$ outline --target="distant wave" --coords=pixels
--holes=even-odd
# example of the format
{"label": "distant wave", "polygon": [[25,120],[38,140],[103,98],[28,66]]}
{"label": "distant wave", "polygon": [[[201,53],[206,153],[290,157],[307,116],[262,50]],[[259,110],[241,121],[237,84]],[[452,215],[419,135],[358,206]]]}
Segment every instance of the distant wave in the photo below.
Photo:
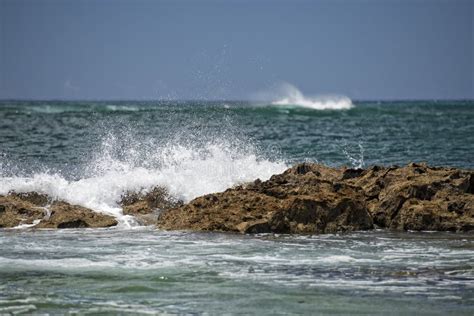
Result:
{"label": "distant wave", "polygon": [[294,86],[288,83],[284,83],[279,88],[276,94],[278,95],[277,99],[271,102],[272,105],[275,105],[289,107],[302,107],[317,110],[346,110],[354,107],[354,106],[350,98],[343,96],[328,96],[312,97],[304,96],[302,92]]}
{"label": "distant wave", "polygon": [[127,112],[131,111],[134,112],[139,111],[144,109],[143,107],[128,105],[119,105],[107,104],[105,108],[109,111],[113,112],[118,111],[122,111]]}

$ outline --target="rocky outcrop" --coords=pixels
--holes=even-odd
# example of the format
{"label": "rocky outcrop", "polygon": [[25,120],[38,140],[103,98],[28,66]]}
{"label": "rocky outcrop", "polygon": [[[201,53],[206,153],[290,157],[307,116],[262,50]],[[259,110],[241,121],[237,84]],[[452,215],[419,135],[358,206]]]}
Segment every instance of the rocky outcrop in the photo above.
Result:
{"label": "rocky outcrop", "polygon": [[9,228],[21,225],[31,225],[37,228],[73,228],[96,227],[108,227],[117,225],[116,219],[112,216],[95,212],[86,208],[61,201],[52,201],[48,196],[33,192],[27,193],[11,193],[5,196],[0,196],[0,228]]}
{"label": "rocky outcrop", "polygon": [[[377,228],[396,230],[474,231],[474,171],[451,168],[430,167],[425,164],[412,164],[402,167],[395,166],[387,167],[374,166],[367,169],[333,168],[316,164],[304,163],[295,166],[280,174],[272,176],[268,181],[258,180],[220,192],[199,197],[186,204],[173,198],[164,188],[158,187],[138,193],[129,192],[123,196],[120,202],[124,215],[133,215],[141,224],[148,225],[156,224],[159,228],[173,230],[222,231],[245,233],[301,233],[306,234],[344,232]],[[41,228],[107,227],[117,225],[116,218],[61,201],[53,201],[47,196],[35,192],[23,193],[12,193],[0,197],[0,227],[14,227],[23,224]]]}
{"label": "rocky outcrop", "polygon": [[[24,194],[25,198],[24,200],[20,194],[13,194],[6,196],[0,196],[0,228],[6,228],[15,227],[23,224],[30,225],[42,219],[46,214],[45,206],[47,201],[44,203],[34,203],[28,199],[30,195]],[[36,193],[32,193],[31,196],[41,196]]]}
{"label": "rocky outcrop", "polygon": [[183,206],[174,208],[162,213],[158,220],[158,227],[163,229],[180,230],[225,231],[248,233],[324,233],[385,228],[396,230],[421,230],[466,231],[474,229],[474,171],[445,168],[435,168],[422,164],[411,164],[405,167],[383,167],[375,166],[367,169],[331,168],[322,165],[305,163],[296,166],[263,182],[257,179],[252,183],[229,189],[224,192],[206,195],[195,199]]}
{"label": "rocky outcrop", "polygon": [[48,207],[49,213],[39,224],[34,227],[39,228],[95,228],[116,226],[118,223],[115,217],[93,211],[87,208],[76,205],[72,205],[62,201],[55,201]]}
{"label": "rocky outcrop", "polygon": [[474,171],[449,168],[430,167],[425,164],[417,164],[413,163],[405,167],[395,167],[383,168],[375,166],[363,171],[359,175],[346,180],[350,184],[361,188],[365,193],[367,206],[376,226],[398,230],[423,230],[446,231],[468,231],[474,229]]}
{"label": "rocky outcrop", "polygon": [[133,215],[141,225],[154,225],[158,219],[159,216],[162,211],[182,206],[183,202],[172,197],[164,187],[155,187],[148,192],[128,192],[122,196],[120,203],[119,203],[122,207],[124,215]]}

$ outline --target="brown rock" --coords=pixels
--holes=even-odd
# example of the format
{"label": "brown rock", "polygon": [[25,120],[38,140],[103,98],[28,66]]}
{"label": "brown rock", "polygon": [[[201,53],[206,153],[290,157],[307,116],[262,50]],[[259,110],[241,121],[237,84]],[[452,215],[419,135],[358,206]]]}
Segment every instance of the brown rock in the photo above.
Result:
{"label": "brown rock", "polygon": [[173,209],[162,213],[159,220],[160,228],[173,229],[183,229],[209,231],[232,231],[236,232],[248,229],[247,226],[253,225],[256,221],[264,219],[269,220],[271,216],[272,212],[266,214],[267,209],[275,209],[280,207],[278,198],[251,191],[237,188],[239,189],[230,189],[222,193],[207,195],[197,198],[182,207]]}
{"label": "brown rock", "polygon": [[474,229],[474,218],[473,171],[450,168],[435,168],[422,164],[411,164],[405,167],[384,167],[376,166],[366,169],[332,168],[316,164],[305,163],[292,167],[281,174],[272,176],[267,182],[259,180],[221,192],[196,198],[184,206],[172,208],[159,216],[158,227],[165,229],[219,231],[226,231],[246,233],[327,233],[371,229],[375,226],[397,230],[421,230],[464,231]]}
{"label": "brown rock", "polygon": [[49,208],[50,214],[45,219],[35,226],[37,228],[86,228],[109,227],[117,225],[116,219],[112,216],[95,212],[89,209],[79,206],[60,201],[55,201]]}
{"label": "brown rock", "polygon": [[25,201],[14,195],[12,196],[0,196],[0,228],[8,228],[17,226],[21,224],[32,224],[35,220],[39,220],[43,218],[45,214],[45,209],[34,204],[28,201]]}
{"label": "brown rock", "polygon": [[412,163],[405,167],[371,168],[363,172],[360,177],[348,180],[351,184],[361,187],[365,193],[367,203],[375,224],[380,227],[401,230],[431,230],[450,231],[469,230],[473,223],[474,201],[474,196],[471,192],[471,180],[473,176],[473,171],[450,168],[440,168],[430,167],[423,163],[419,164]]}
{"label": "brown rock", "polygon": [[125,194],[120,202],[124,215],[131,215],[135,217],[141,225],[151,225],[155,224],[160,213],[164,210],[177,207],[182,206],[183,202],[172,197],[165,188],[160,187],[156,187],[147,193],[143,193],[129,192]]}
{"label": "brown rock", "polygon": [[[372,221],[362,195],[357,188],[336,181],[342,177],[342,170],[334,169],[320,165],[304,163],[289,169],[282,174],[272,176],[267,182],[258,180],[245,186],[229,189],[221,193],[212,194],[197,198],[182,207],[172,209],[162,214],[159,219],[158,226],[165,229],[194,230],[208,230],[229,231],[247,233],[264,233],[268,232],[287,233],[320,233],[369,229],[373,227]],[[349,191],[357,199],[351,200],[346,197]]]}
{"label": "brown rock", "polygon": [[[243,233],[329,233],[371,229],[375,227],[402,230],[468,231],[474,229],[474,171],[451,168],[430,167],[425,164],[413,163],[404,167],[393,166],[389,167],[374,166],[367,169],[333,168],[316,164],[304,163],[293,167],[280,174],[272,176],[267,182],[259,180],[232,188],[220,193],[210,194],[197,198],[185,205],[170,196],[164,188],[156,187],[148,193],[128,193],[122,199],[124,214],[133,215],[143,224],[157,223],[158,227],[165,229],[238,232]],[[36,221],[41,220],[35,227],[51,228],[108,227],[118,224],[114,217],[60,201],[53,201],[49,197],[35,192],[23,193],[11,193],[6,196],[0,196],[0,227],[13,227],[23,224],[32,224]]]}
{"label": "brown rock", "polygon": [[42,207],[46,206],[47,204],[51,202],[50,199],[47,195],[35,192],[21,192],[23,193],[10,192],[8,195],[17,197],[18,199],[29,202],[37,206],[41,206]]}
{"label": "brown rock", "polygon": [[61,201],[55,201],[50,203],[51,199],[45,195],[42,195],[35,192],[30,192],[26,193],[12,193],[6,196],[0,196],[0,228],[6,228],[15,227],[22,224],[34,224],[35,220],[40,222],[33,227],[38,228],[69,228],[92,227],[107,227],[117,225],[117,222],[113,216],[98,213],[86,208]]}

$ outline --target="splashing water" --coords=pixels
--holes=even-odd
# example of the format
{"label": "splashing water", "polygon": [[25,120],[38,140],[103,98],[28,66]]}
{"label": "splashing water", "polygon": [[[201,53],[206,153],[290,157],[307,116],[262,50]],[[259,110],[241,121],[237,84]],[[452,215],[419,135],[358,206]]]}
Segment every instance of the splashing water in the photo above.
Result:
{"label": "splashing water", "polygon": [[123,216],[121,208],[118,204],[123,194],[128,191],[139,191],[144,192],[156,186],[161,186],[167,188],[170,194],[179,199],[186,201],[205,194],[222,191],[237,184],[252,181],[257,178],[268,179],[271,175],[281,172],[287,168],[286,163],[273,161],[259,157],[255,149],[251,146],[244,149],[220,140],[210,141],[204,144],[167,144],[150,152],[140,152],[140,146],[121,149],[126,155],[117,156],[113,151],[118,147],[117,140],[112,137],[104,140],[101,151],[93,159],[86,168],[82,177],[77,180],[68,180],[63,174],[43,172],[34,174],[28,177],[2,177],[0,183],[0,194],[6,194],[11,191],[22,192],[34,191],[48,195],[55,199],[59,199],[115,216],[123,226],[131,226],[131,219],[127,216]]}
{"label": "splashing water", "polygon": [[274,105],[285,106],[294,106],[307,108],[317,110],[343,110],[352,108],[354,106],[349,98],[344,96],[332,96],[310,97],[304,96],[302,92],[294,86],[288,83],[283,83],[279,89],[278,94],[280,94],[279,98],[271,103]]}
{"label": "splashing water", "polygon": [[360,142],[359,141],[358,146],[359,152],[355,154],[350,153],[348,149],[347,144],[342,150],[347,159],[349,160],[353,168],[363,168],[364,166],[364,148]]}

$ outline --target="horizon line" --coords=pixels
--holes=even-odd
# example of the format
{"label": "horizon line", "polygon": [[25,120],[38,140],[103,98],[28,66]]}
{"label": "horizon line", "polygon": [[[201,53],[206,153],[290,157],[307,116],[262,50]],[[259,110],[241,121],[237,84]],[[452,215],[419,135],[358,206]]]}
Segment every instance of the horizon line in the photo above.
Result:
{"label": "horizon line", "polygon": [[[126,98],[122,99],[106,98],[83,98],[85,99],[77,98],[0,98],[0,102],[6,102],[10,101],[19,102],[25,101],[36,102],[180,102],[178,103],[187,102],[263,102],[272,102],[275,100],[265,100],[243,99],[159,99],[145,98],[141,99],[137,98]],[[408,102],[419,102],[423,101],[440,102],[452,101],[456,102],[469,101],[474,101],[474,98],[399,98],[388,98],[372,99],[368,98],[366,99],[351,99],[352,102]]]}

